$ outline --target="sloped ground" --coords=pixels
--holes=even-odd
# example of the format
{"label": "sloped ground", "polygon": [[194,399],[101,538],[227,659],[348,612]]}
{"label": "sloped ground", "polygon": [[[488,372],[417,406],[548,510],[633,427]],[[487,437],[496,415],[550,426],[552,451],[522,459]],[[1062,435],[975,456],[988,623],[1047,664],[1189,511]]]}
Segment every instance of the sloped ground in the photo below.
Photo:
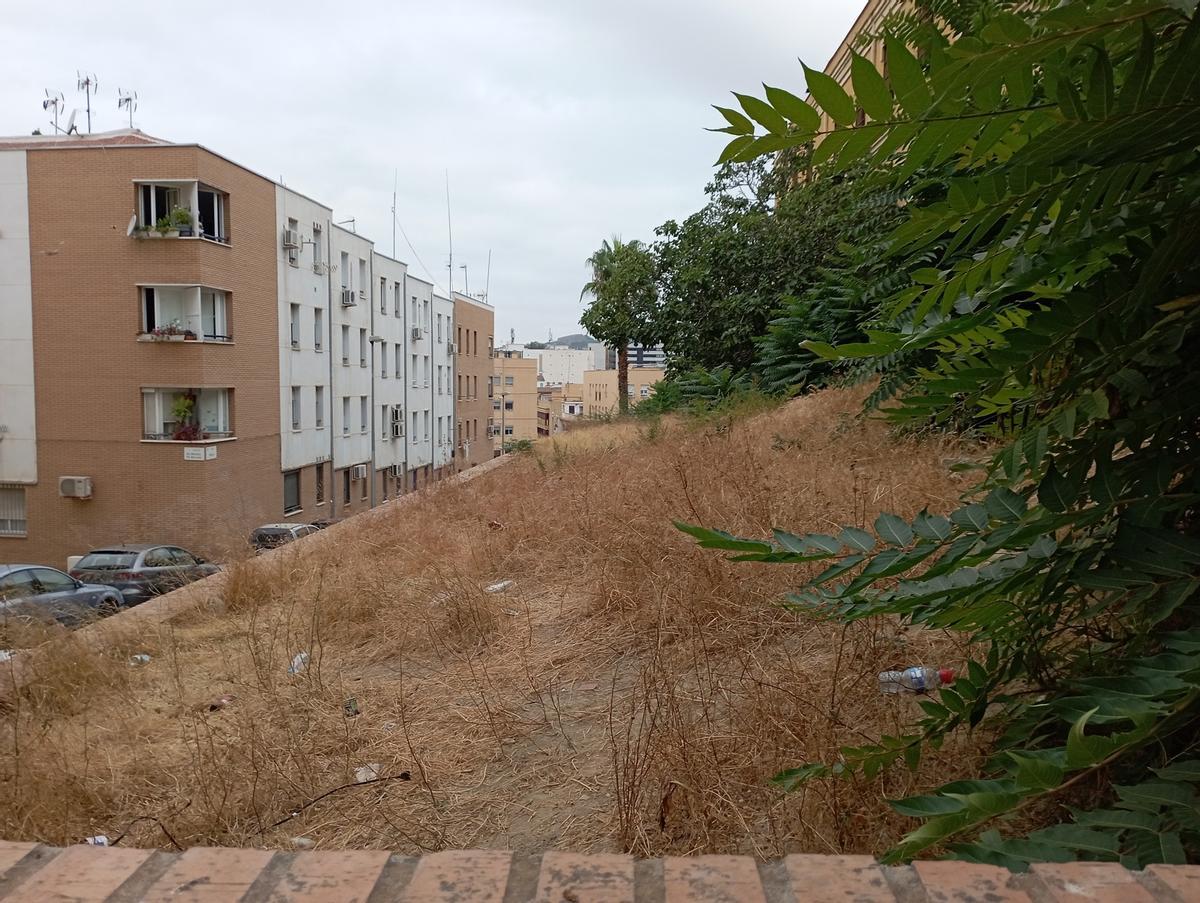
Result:
{"label": "sloped ground", "polygon": [[[897,440],[880,423],[858,419],[862,392],[828,391],[738,419],[592,427],[537,446],[535,452],[468,483],[442,488],[342,530],[339,543],[300,543],[286,554],[236,564],[207,606],[162,625],[131,627],[102,653],[70,639],[39,659],[36,678],[0,718],[0,838],[66,844],[100,832],[131,846],[207,845],[389,849],[409,852],[476,847],[665,853],[879,852],[907,826],[883,801],[979,768],[979,752],[968,739],[947,747],[915,773],[890,769],[874,781],[820,783],[786,796],[768,784],[776,771],[900,729],[918,713],[912,701],[880,696],[874,674],[884,668],[908,664],[959,665],[966,654],[948,635],[902,631],[886,620],[842,629],[781,608],[777,600],[804,576],[797,568],[729,563],[671,527],[672,518],[759,536],[775,526],[799,532],[870,523],[878,511],[948,510],[963,488],[945,464],[972,451],[940,441]],[[383,780],[355,785],[356,769],[370,763]],[[311,654],[307,667],[289,676],[289,663],[300,650]],[[134,651],[152,655],[149,665],[129,666]],[[508,590],[489,594],[483,587],[510,578]]]}

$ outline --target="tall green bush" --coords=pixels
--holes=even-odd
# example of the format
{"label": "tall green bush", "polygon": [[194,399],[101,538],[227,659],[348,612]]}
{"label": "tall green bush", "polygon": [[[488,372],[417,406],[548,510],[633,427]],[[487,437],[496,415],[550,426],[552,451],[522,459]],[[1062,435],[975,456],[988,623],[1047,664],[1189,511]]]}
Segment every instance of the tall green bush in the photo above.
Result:
{"label": "tall green bush", "polygon": [[[1192,2],[1066,1],[1044,11],[998,12],[984,5],[958,41],[887,39],[888,78],[856,54],[852,67],[853,97],[823,73],[807,70],[808,91],[837,127],[821,136],[815,107],[778,88],[725,113],[733,139],[722,159],[743,160],[814,142],[814,178],[863,165],[899,184],[938,171],[912,193],[906,222],[891,234],[882,254],[903,279],[886,293],[863,341],[844,345],[808,341],[808,350],[830,361],[921,360],[897,386],[887,415],[899,422],[974,422],[1003,441],[985,478],[950,515],[880,516],[872,533],[849,526],[835,535],[776,534],[769,542],[683,525],[707,547],[732,550],[743,560],[789,563],[828,561],[828,568],[788,597],[790,606],[846,622],[883,615],[967,635],[982,652],[953,687],[920,701],[924,716],[900,735],[843,751],[835,762],[801,764],[776,779],[783,786],[911,766],[950,733],[988,723],[1001,735],[985,774],[891,804],[921,822],[888,856],[902,860],[937,847],[959,857],[1020,868],[1030,861],[1118,860],[1130,866],[1200,859],[1200,609],[1200,330],[1200,28]],[[1016,814],[1033,812],[1045,826],[1023,836],[1012,827]]]}

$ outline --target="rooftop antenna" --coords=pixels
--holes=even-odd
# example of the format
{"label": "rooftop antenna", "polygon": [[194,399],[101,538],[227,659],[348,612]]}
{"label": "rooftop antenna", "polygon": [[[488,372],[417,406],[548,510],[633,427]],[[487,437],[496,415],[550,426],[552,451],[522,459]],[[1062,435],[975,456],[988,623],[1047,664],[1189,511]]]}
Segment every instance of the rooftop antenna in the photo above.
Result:
{"label": "rooftop antenna", "polygon": [[77,90],[85,92],[86,101],[87,123],[88,134],[92,133],[91,111],[90,102],[92,94],[98,91],[98,79],[95,73],[82,73],[77,69]]}
{"label": "rooftop antenna", "polygon": [[338,222],[335,222],[335,225],[343,226],[350,223],[351,231],[356,233],[356,218],[353,217],[346,220]]}
{"label": "rooftop antenna", "polygon": [[458,267],[464,271],[464,283],[465,287],[464,290],[465,294],[470,295],[469,288],[469,283],[468,264],[463,264]]}
{"label": "rooftop antenna", "polygon": [[129,127],[133,130],[133,114],[137,108],[137,92],[133,91],[127,92],[123,89],[119,88],[118,109],[127,108],[129,117]]}
{"label": "rooftop antenna", "polygon": [[452,228],[449,181],[448,172],[448,168],[445,173],[446,198],[447,214],[449,257],[448,267],[449,271],[449,293],[452,300],[453,298],[453,251]]}
{"label": "rooftop antenna", "polygon": [[510,328],[510,343],[515,345],[515,328]]}
{"label": "rooftop antenna", "polygon": [[486,273],[485,278],[485,288],[482,299],[486,303],[488,303],[488,294],[490,283],[491,248],[489,248]]}
{"label": "rooftop antenna", "polygon": [[60,110],[65,108],[65,100],[64,95],[60,92],[49,89],[45,89],[45,98],[43,101],[43,110],[53,110],[53,122],[54,134],[59,134],[61,130],[58,124]]}
{"label": "rooftop antenna", "polygon": [[396,260],[396,250],[397,206],[396,200],[397,196],[397,192],[398,170],[394,170],[393,194],[391,211],[392,217],[392,258]]}

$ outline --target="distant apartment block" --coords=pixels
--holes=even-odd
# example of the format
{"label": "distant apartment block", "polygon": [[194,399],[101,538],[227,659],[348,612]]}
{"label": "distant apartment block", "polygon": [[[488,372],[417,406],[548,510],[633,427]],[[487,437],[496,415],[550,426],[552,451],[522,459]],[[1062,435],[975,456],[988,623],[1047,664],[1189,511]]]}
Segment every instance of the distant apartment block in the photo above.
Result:
{"label": "distant apartment block", "polygon": [[[616,414],[619,410],[618,370],[590,370],[585,373],[583,387],[583,400],[584,416],[593,417]],[[660,368],[639,368],[631,365],[628,371],[627,393],[630,408],[653,395],[655,385],[665,378],[665,371]]]}
{"label": "distant apartment block", "polygon": [[[208,549],[242,536],[261,522],[331,520],[367,508],[468,464],[457,453],[455,304],[361,236],[334,224],[331,208],[197,145],[175,145],[132,130],[80,137],[0,138],[0,537],[0,559],[55,562],[100,543],[149,539]],[[490,308],[481,308],[474,328],[491,333]]]}
{"label": "distant apartment block", "polygon": [[492,391],[491,403],[492,409],[493,433],[501,441],[496,444],[496,450],[502,449],[502,444],[522,440],[532,440],[538,438],[537,425],[538,398],[537,377],[537,363],[535,359],[522,357],[520,351],[497,351],[493,360]]}
{"label": "distant apartment block", "polygon": [[[666,369],[666,356],[662,345],[646,346],[632,343],[627,346],[629,367]],[[617,349],[613,347],[605,347],[605,364],[601,367],[596,367],[593,369],[617,369]]]}

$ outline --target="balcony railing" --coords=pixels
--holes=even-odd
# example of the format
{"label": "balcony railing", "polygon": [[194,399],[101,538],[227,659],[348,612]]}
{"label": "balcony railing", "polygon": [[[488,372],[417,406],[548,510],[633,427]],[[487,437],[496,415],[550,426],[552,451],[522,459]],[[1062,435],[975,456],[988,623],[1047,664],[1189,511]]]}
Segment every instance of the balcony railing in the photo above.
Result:
{"label": "balcony railing", "polygon": [[143,432],[143,440],[150,441],[200,442],[234,438],[235,434],[231,431],[222,431],[202,430],[190,437],[181,437],[182,430],[177,429],[167,432]]}

